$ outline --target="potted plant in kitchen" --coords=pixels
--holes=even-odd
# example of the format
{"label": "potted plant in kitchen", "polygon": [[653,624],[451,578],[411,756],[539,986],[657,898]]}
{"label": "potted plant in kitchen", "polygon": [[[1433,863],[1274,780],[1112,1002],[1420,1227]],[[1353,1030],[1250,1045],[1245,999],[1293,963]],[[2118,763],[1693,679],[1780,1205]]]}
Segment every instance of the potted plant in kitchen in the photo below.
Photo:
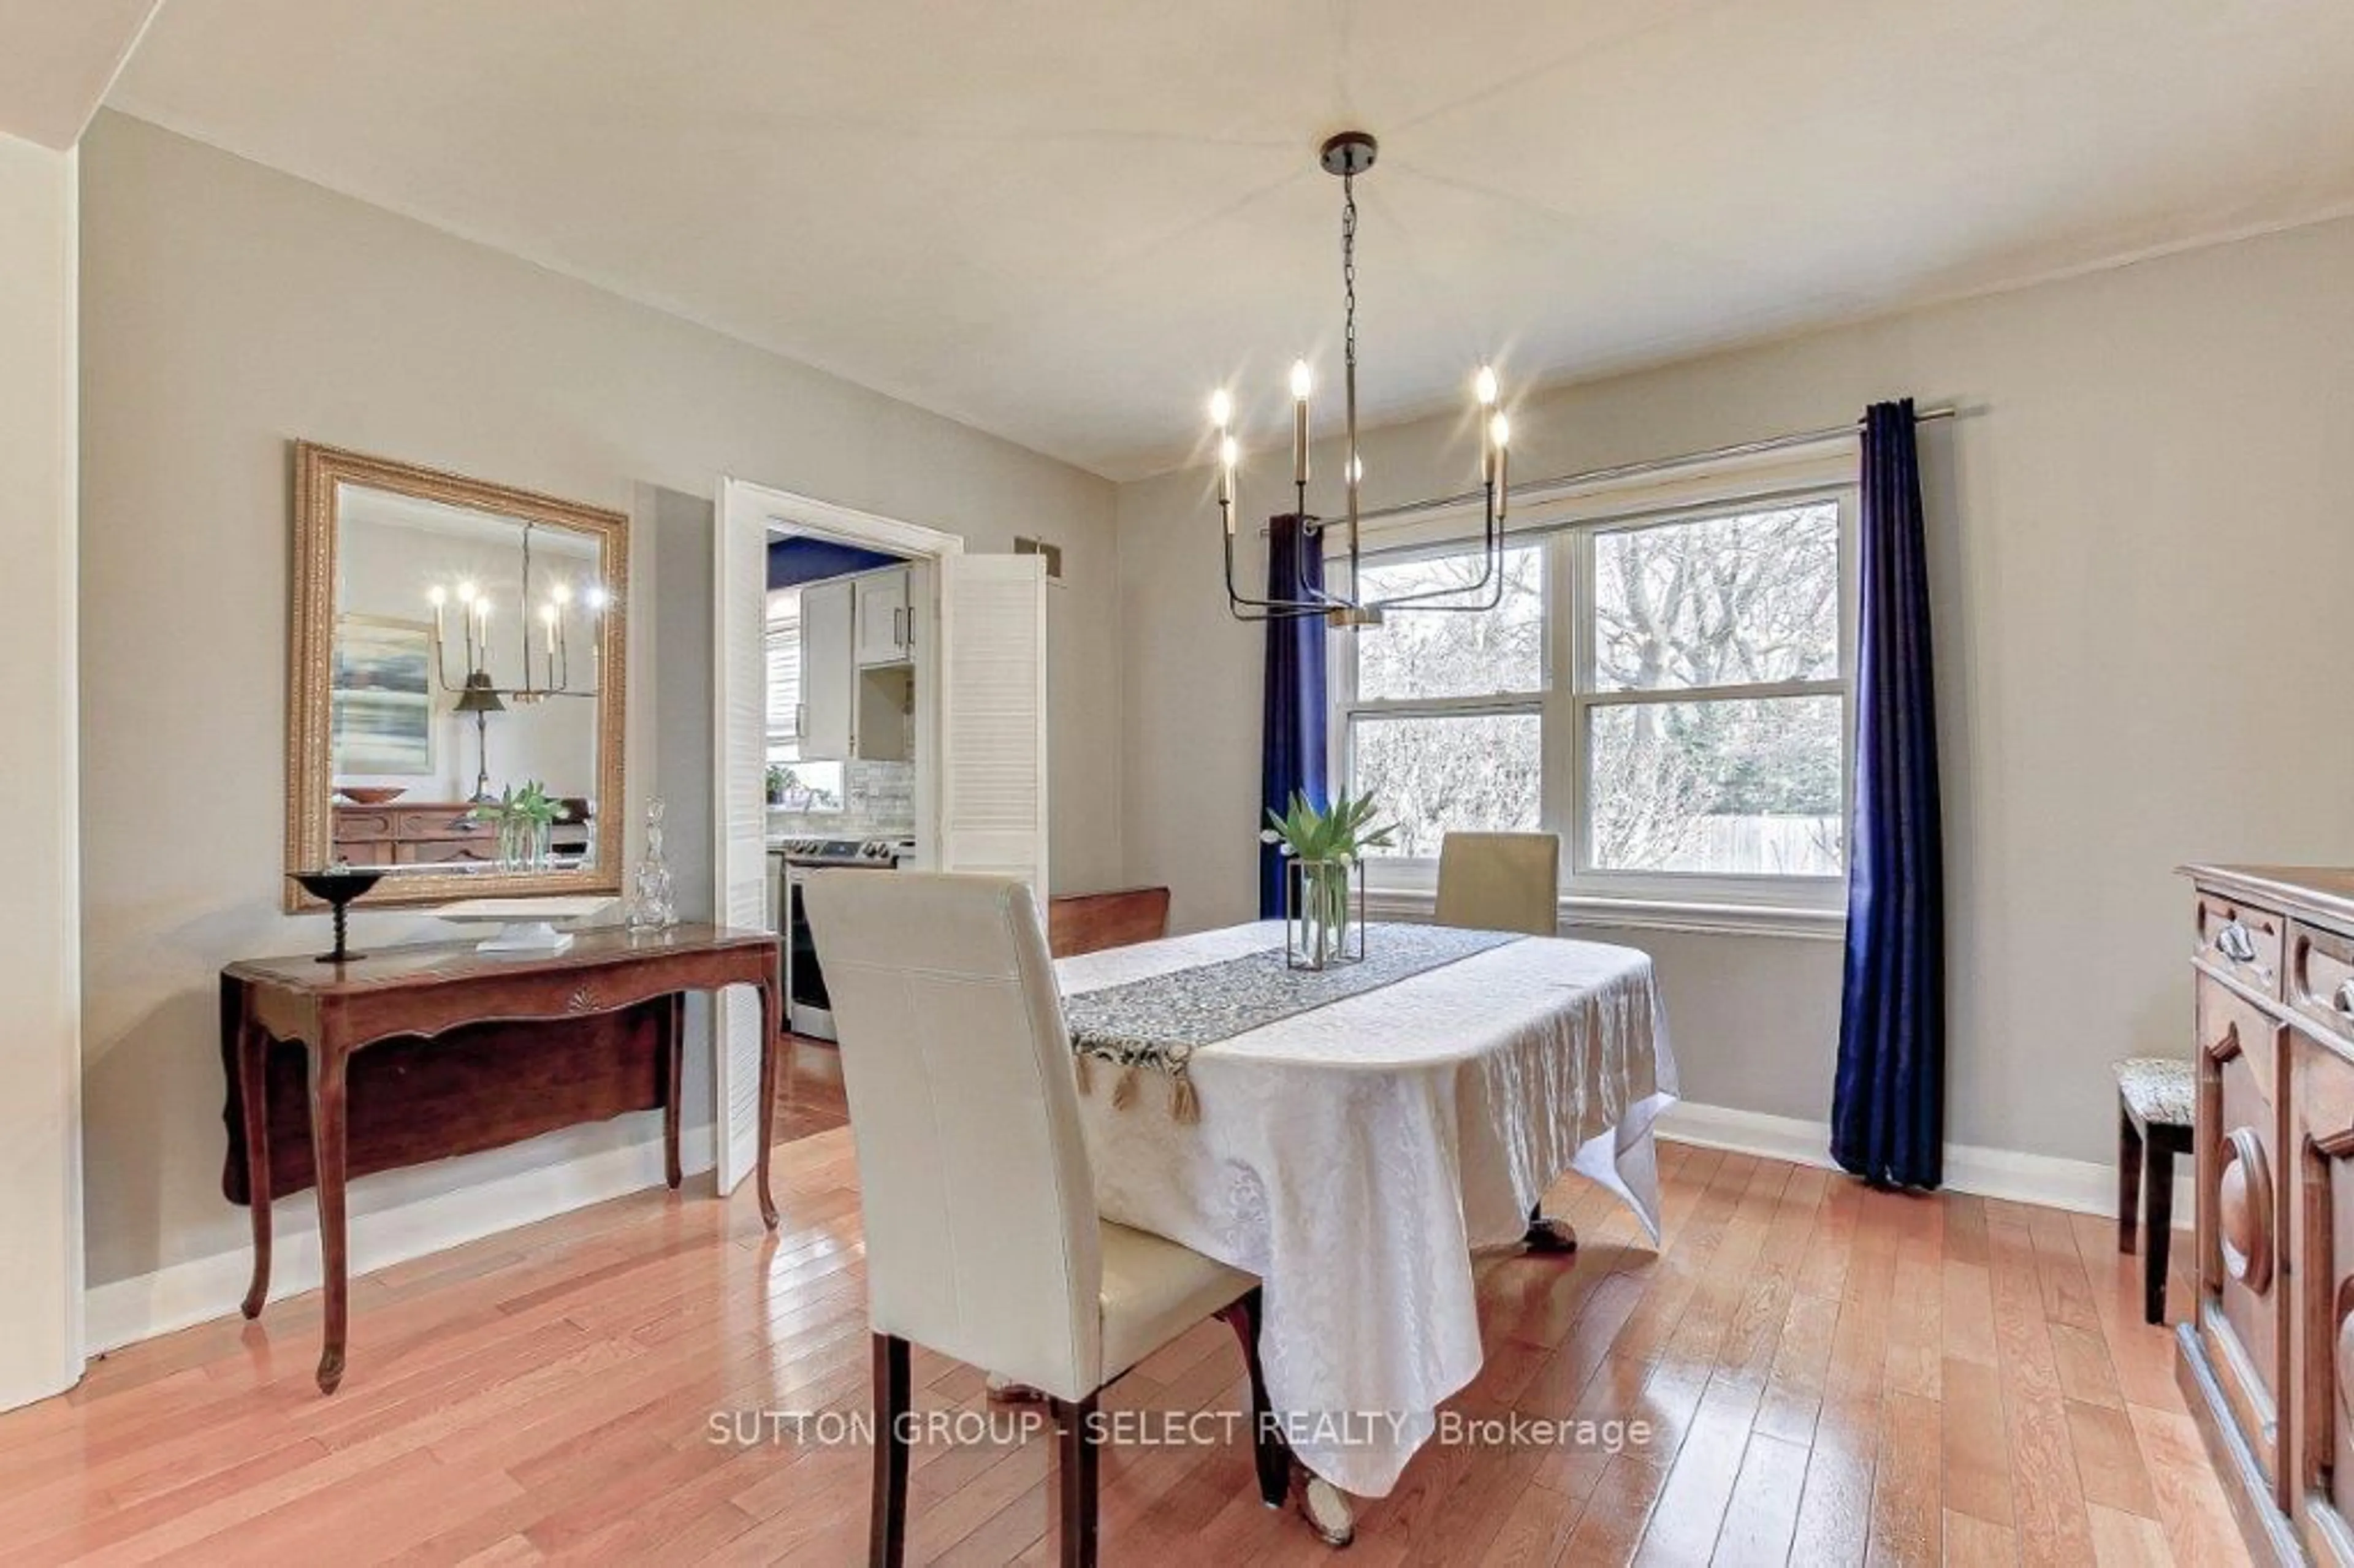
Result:
{"label": "potted plant in kitchen", "polygon": [[791,771],[781,764],[771,763],[767,767],[765,778],[766,803],[770,808],[781,807],[786,803],[787,792],[793,780]]}
{"label": "potted plant in kitchen", "polygon": [[1365,851],[1391,846],[1395,827],[1373,821],[1377,806],[1368,796],[1352,797],[1344,790],[1327,810],[1317,810],[1302,793],[1295,792],[1285,813],[1269,810],[1261,842],[1277,844],[1285,861],[1286,961],[1291,968],[1315,969],[1362,959],[1364,954],[1363,857]]}

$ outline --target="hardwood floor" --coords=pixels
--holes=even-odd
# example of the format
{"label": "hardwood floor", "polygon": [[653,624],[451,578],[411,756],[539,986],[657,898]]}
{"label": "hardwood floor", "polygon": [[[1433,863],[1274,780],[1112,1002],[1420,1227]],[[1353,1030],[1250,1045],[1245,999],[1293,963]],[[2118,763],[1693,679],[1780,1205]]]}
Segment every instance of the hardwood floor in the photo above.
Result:
{"label": "hardwood floor", "polygon": [[837,1046],[830,1043],[795,1035],[790,1070],[782,1075],[776,1112],[777,1141],[781,1145],[848,1125],[848,1112]]}
{"label": "hardwood floor", "polygon": [[[1775,1161],[1663,1145],[1668,1243],[1655,1256],[1612,1202],[1574,1179],[1553,1196],[1585,1238],[1574,1263],[1501,1255],[1479,1264],[1488,1366],[1452,1404],[1465,1413],[1647,1421],[1652,1440],[1621,1447],[1426,1448],[1392,1497],[1363,1505],[1357,1544],[1334,1567],[1406,1563],[1962,1563],[2219,1564],[2246,1561],[2173,1382],[2167,1334],[2139,1322],[2137,1273],[2104,1220],[1964,1197],[1903,1198]],[[355,1280],[352,1366],[340,1395],[322,1399],[309,1380],[318,1334],[315,1295],[131,1348],[97,1364],[75,1393],[0,1418],[0,1561],[408,1562],[624,1561],[852,1563],[864,1555],[869,1449],[855,1441],[712,1442],[712,1416],[764,1410],[864,1413],[868,1376],[854,1169],[846,1129],[795,1139],[776,1154],[783,1233],[764,1234],[750,1199],[645,1192]],[[1102,1542],[1111,1562],[1328,1563],[1299,1520],[1259,1506],[1246,1444],[1111,1446],[1103,1459]],[[911,1562],[1053,1562],[1052,1434],[918,1447],[913,1461]],[[1243,1368],[1225,1329],[1206,1323],[1148,1361],[1106,1396],[1116,1410],[1243,1409]],[[979,1372],[917,1351],[918,1410],[985,1414]],[[815,1118],[822,1082],[797,1102]]]}

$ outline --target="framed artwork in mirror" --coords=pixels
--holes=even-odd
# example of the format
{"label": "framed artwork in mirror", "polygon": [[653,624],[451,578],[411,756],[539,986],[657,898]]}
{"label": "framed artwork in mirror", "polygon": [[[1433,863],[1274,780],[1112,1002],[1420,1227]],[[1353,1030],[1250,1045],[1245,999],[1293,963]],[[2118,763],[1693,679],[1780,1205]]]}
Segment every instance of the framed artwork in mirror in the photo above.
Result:
{"label": "framed artwork in mirror", "polygon": [[[294,565],[288,686],[286,869],[291,875],[344,864],[382,874],[364,901],[373,906],[436,904],[466,898],[619,893],[623,828],[628,532],[623,514],[440,471],[304,442],[295,444]],[[289,910],[323,906],[290,881]]]}
{"label": "framed artwork in mirror", "polygon": [[407,778],[435,775],[436,703],[432,680],[430,627],[428,622],[347,614],[338,617],[331,657],[330,718],[331,767],[334,778],[345,781],[374,774]]}

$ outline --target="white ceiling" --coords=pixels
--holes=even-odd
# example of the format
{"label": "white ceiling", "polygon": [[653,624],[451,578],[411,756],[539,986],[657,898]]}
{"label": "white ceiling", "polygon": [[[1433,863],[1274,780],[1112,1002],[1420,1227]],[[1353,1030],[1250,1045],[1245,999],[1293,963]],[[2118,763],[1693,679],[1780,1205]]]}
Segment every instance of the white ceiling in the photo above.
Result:
{"label": "white ceiling", "polygon": [[1197,451],[1206,390],[1232,377],[1257,429],[1278,428],[1283,367],[1302,350],[1338,369],[1338,185],[1313,164],[1323,134],[1358,124],[1382,138],[1382,163],[1362,184],[1361,331],[1369,423],[1449,404],[1485,355],[1517,386],[1590,376],[1825,322],[2354,208],[2354,11],[2348,0],[1658,0],[998,1],[986,5],[868,0],[172,0],[109,101],[133,114],[568,272],[1116,478],[1155,471]]}
{"label": "white ceiling", "polygon": [[0,0],[0,132],[58,150],[75,144],[161,0]]}

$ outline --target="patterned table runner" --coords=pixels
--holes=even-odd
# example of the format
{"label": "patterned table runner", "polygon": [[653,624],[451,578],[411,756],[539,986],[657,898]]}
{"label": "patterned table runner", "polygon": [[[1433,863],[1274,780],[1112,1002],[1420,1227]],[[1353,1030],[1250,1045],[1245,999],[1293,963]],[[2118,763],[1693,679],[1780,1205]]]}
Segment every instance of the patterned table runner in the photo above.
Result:
{"label": "patterned table runner", "polygon": [[1188,1069],[1194,1050],[1522,939],[1519,935],[1415,924],[1375,924],[1366,927],[1364,959],[1320,970],[1289,969],[1281,946],[1067,997],[1064,1001],[1081,1094],[1092,1092],[1090,1064],[1097,1060],[1119,1068],[1111,1103],[1121,1109],[1133,1100],[1141,1071],[1150,1067],[1172,1080],[1171,1114],[1181,1123],[1199,1120],[1199,1103]]}

